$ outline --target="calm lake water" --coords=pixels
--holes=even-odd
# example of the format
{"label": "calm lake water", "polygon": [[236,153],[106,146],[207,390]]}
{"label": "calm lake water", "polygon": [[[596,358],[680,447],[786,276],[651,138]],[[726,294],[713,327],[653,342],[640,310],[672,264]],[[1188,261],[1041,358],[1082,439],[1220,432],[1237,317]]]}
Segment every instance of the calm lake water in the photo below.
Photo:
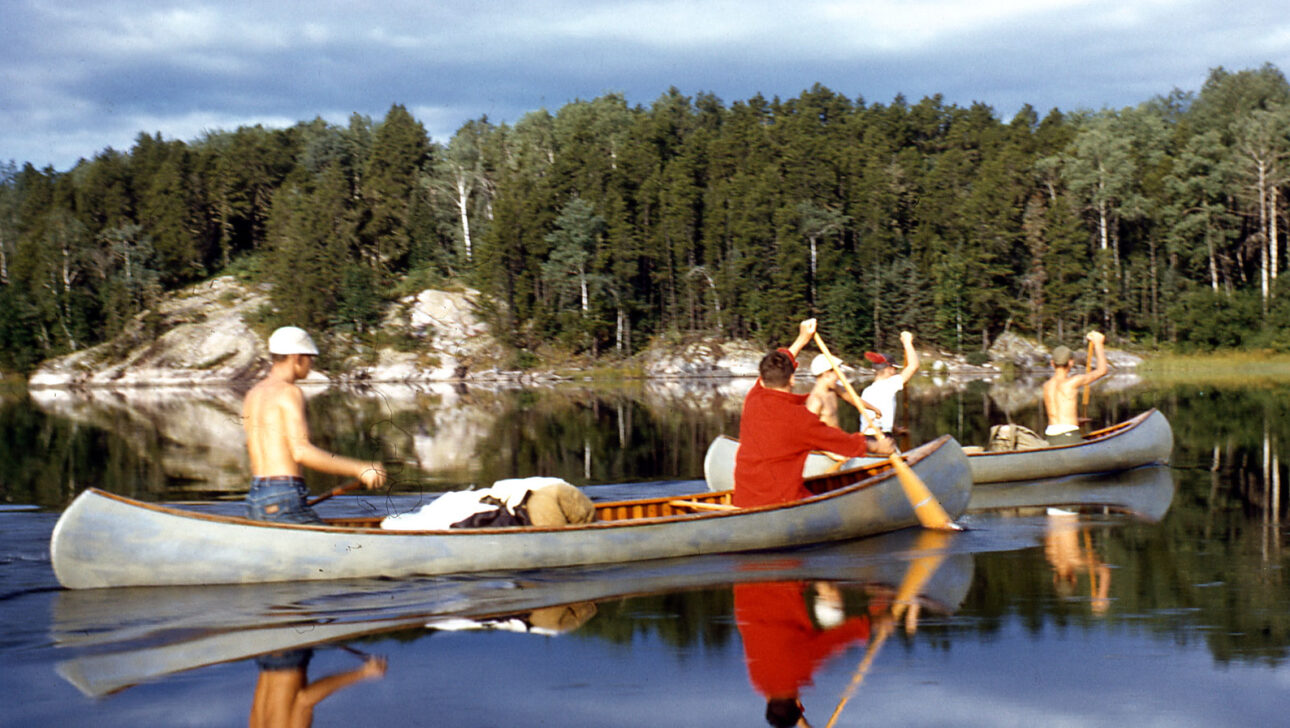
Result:
{"label": "calm lake water", "polygon": [[[315,706],[312,725],[555,726],[763,726],[767,686],[804,681],[799,694],[811,726],[860,726],[1284,726],[1290,705],[1290,617],[1282,456],[1290,439],[1290,382],[1228,380],[1219,385],[1141,383],[1131,378],[1098,383],[1090,412],[1096,427],[1156,406],[1168,416],[1176,436],[1173,466],[1044,485],[1069,514],[1031,508],[971,513],[960,520],[972,530],[950,536],[914,530],[813,549],[541,572],[238,587],[63,591],[48,564],[48,539],[61,508],[87,485],[153,501],[187,501],[194,508],[237,514],[246,471],[236,391],[0,392],[0,657],[5,665],[0,725],[246,725],[265,653],[308,647],[308,678],[320,692],[379,657],[386,672],[338,687]],[[405,511],[441,490],[523,475],[559,475],[603,499],[703,490],[702,456],[713,436],[737,433],[739,405],[748,380],[699,383],[514,389],[452,386],[319,390],[309,398],[310,426],[321,445],[394,463],[397,487],[389,494],[334,498],[320,508],[327,515]],[[1038,429],[1040,416],[1036,385],[940,382],[920,376],[906,402],[914,442],[949,432],[966,444],[983,443],[990,424],[1010,420]],[[890,606],[898,588],[917,584],[918,606],[892,621]],[[319,476],[310,485],[320,493],[338,481]]]}

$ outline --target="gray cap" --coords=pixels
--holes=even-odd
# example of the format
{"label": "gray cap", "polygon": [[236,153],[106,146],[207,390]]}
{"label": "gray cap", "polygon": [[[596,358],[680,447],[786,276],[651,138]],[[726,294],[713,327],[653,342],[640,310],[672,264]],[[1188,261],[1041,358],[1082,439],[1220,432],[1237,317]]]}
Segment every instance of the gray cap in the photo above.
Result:
{"label": "gray cap", "polygon": [[1072,350],[1062,344],[1053,349],[1051,356],[1053,364],[1057,366],[1064,366],[1070,363],[1073,357]]}

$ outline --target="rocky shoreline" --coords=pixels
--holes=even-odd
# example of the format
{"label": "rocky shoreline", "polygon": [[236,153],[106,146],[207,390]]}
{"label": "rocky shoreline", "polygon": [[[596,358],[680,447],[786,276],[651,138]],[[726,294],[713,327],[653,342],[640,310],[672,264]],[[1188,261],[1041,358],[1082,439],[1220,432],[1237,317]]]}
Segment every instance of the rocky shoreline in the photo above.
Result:
{"label": "rocky shoreline", "polygon": [[[28,379],[29,389],[109,387],[184,387],[246,383],[258,379],[269,367],[264,332],[257,332],[249,322],[270,303],[267,291],[224,275],[174,294],[153,310],[137,316],[121,335],[111,341],[43,363]],[[310,377],[315,382],[390,383],[474,382],[535,383],[569,380],[572,376],[548,365],[522,371],[504,368],[501,346],[477,311],[478,291],[446,291],[429,289],[396,301],[387,311],[383,323],[384,338],[401,344],[368,351],[351,342],[340,342],[349,352],[335,372],[315,371]],[[627,367],[644,379],[665,380],[755,377],[763,349],[749,342],[701,340],[678,345],[653,347],[635,356]],[[1007,332],[993,343],[986,363],[973,366],[960,357],[929,350],[922,351],[923,371],[935,377],[978,379],[1045,371],[1048,367],[1048,349]],[[1133,370],[1142,360],[1124,351],[1107,351],[1113,370]]]}

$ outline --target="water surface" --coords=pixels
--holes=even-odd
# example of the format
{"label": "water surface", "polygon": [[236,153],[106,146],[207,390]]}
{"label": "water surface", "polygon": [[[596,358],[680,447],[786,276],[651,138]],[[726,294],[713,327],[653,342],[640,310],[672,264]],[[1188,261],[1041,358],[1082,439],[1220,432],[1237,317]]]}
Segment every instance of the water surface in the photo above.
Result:
{"label": "water surface", "polygon": [[[245,471],[236,392],[0,393],[0,462],[4,468],[0,565],[4,578],[0,648],[6,668],[3,725],[245,725],[259,674],[255,654],[290,647],[312,648],[309,680],[351,672],[373,654],[387,660],[385,676],[344,686],[316,706],[313,725],[682,725],[764,725],[765,700],[745,652],[758,635],[749,605],[783,604],[810,617],[790,660],[827,643],[800,694],[810,724],[821,727],[851,688],[836,725],[1276,725],[1284,722],[1290,684],[1282,456],[1287,434],[1290,384],[1164,385],[1108,381],[1092,400],[1095,427],[1158,406],[1174,425],[1174,467],[1067,483],[1053,492],[1100,493],[1106,507],[1050,515],[1044,508],[973,513],[963,519],[973,530],[940,540],[915,530],[814,549],[556,571],[302,585],[70,592],[58,589],[48,565],[48,539],[59,510],[86,485],[157,501],[217,500],[197,507],[235,513]],[[739,400],[747,381],[693,386],[556,387],[551,389],[401,388],[316,392],[309,400],[311,429],[325,447],[403,464],[393,493],[332,500],[328,515],[408,508],[434,491],[518,475],[559,475],[601,499],[702,490],[702,453],[714,435],[737,432]],[[958,385],[920,378],[908,399],[913,440],[949,431],[965,443],[982,442],[991,422],[1041,423],[1034,389],[979,382]],[[886,622],[895,592],[916,580],[922,597],[914,615]],[[321,476],[310,481],[318,493],[336,482]]]}

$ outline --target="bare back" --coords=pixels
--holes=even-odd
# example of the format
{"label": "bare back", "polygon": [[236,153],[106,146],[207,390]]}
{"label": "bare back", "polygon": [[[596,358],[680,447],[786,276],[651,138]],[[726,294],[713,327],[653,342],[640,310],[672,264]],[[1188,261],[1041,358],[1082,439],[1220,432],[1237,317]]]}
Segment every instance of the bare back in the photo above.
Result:
{"label": "bare back", "polygon": [[1069,377],[1069,370],[1058,370],[1043,386],[1043,397],[1049,425],[1079,426],[1077,402],[1079,387],[1082,383],[1083,377]]}
{"label": "bare back", "polygon": [[303,395],[299,387],[291,383],[271,377],[260,382],[248,392],[244,401],[243,419],[252,474],[257,477],[301,475],[301,470],[293,451],[293,440],[308,442],[308,431],[304,416]]}

